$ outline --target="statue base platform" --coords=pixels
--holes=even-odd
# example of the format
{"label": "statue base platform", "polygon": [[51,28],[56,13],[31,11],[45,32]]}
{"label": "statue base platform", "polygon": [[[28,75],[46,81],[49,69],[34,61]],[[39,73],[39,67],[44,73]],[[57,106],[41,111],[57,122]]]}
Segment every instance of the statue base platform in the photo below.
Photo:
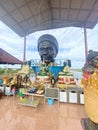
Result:
{"label": "statue base platform", "polygon": [[97,124],[93,122],[88,118],[83,118],[82,120],[81,118],[81,123],[83,130],[98,130],[98,124]]}

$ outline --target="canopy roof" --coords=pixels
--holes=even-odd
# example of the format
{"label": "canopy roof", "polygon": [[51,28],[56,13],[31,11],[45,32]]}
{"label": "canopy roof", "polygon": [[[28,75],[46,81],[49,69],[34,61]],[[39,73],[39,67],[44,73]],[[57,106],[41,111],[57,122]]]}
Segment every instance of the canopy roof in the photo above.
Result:
{"label": "canopy roof", "polygon": [[0,64],[22,64],[22,61],[21,61],[7,52],[0,48]]}
{"label": "canopy roof", "polygon": [[72,26],[73,27],[80,27],[93,28],[96,24],[98,21],[98,0],[0,0],[0,20],[13,30],[15,32],[19,35],[23,37],[24,36],[40,30],[45,30],[59,28]]}

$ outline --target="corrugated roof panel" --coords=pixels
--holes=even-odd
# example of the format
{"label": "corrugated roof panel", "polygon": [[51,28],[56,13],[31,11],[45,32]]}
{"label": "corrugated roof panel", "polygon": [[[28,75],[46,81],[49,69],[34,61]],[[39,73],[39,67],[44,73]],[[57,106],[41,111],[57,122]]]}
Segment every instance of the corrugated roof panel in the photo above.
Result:
{"label": "corrugated roof panel", "polygon": [[13,1],[9,0],[1,0],[0,2],[2,7],[8,12],[10,12],[16,9],[17,8],[15,4],[14,5]]}
{"label": "corrugated roof panel", "polygon": [[30,17],[29,19],[28,17],[27,24],[28,22],[31,27],[33,26],[36,26],[37,24],[34,17]]}
{"label": "corrugated roof panel", "polygon": [[67,10],[70,6],[70,0],[61,0],[60,3],[60,7],[62,8],[66,8]]}
{"label": "corrugated roof panel", "polygon": [[43,1],[45,0],[37,0],[38,2],[39,9],[42,11],[46,10],[48,8],[49,10],[49,2],[48,4],[47,0]]}
{"label": "corrugated roof panel", "polygon": [[6,16],[2,18],[2,21],[7,24],[10,25],[14,25],[15,23],[15,19],[14,21],[13,17],[11,17],[8,15],[6,15]]}
{"label": "corrugated roof panel", "polygon": [[34,17],[34,18],[36,21],[38,27],[41,23],[45,22],[44,21],[42,15],[38,14],[40,15]]}
{"label": "corrugated roof panel", "polygon": [[18,24],[17,23],[9,28],[13,29],[13,31],[15,31],[18,35],[23,36],[25,36],[24,29],[23,31],[22,27],[18,26],[20,25]]}
{"label": "corrugated roof panel", "polygon": [[80,9],[81,5],[83,1],[84,0],[71,0],[71,9],[74,9],[72,8],[76,9]]}
{"label": "corrugated roof panel", "polygon": [[88,17],[87,21],[89,22],[93,22],[93,19],[97,20],[94,22],[98,22],[98,17],[96,13],[98,12],[92,12],[90,16]]}
{"label": "corrugated roof panel", "polygon": [[68,15],[68,9],[61,9],[61,19],[66,19],[67,21]]}
{"label": "corrugated roof panel", "polygon": [[89,13],[89,11],[83,10],[81,11],[80,11],[78,16],[77,19],[79,21],[84,21],[84,23]]}
{"label": "corrugated roof panel", "polygon": [[25,21],[22,21],[20,24],[20,25],[23,29],[26,33],[29,27],[30,28],[29,24]]}
{"label": "corrugated roof panel", "polygon": [[[98,18],[98,0],[0,0],[0,5],[3,5],[1,6],[0,7],[0,20],[2,21],[14,31],[20,35],[21,36],[25,36],[24,31],[25,29],[25,33],[28,34],[28,32],[33,33],[33,29],[35,31],[39,31],[45,29],[45,30],[50,29],[58,28],[63,27],[73,26],[74,27],[83,27],[83,25],[86,25],[87,28],[91,28],[95,26],[98,21],[97,16]],[[34,19],[32,23],[29,19],[33,20],[32,19],[32,18]],[[16,24],[16,28],[14,27]],[[23,21],[23,26],[22,24]],[[19,11],[20,9],[20,13]],[[14,7],[11,7],[12,6]],[[9,9],[10,8],[12,9]]]}
{"label": "corrugated roof panel", "polygon": [[93,10],[98,11],[98,2],[97,0],[95,6],[94,4]]}
{"label": "corrugated roof panel", "polygon": [[31,0],[26,0],[26,2],[29,2],[33,0]]}
{"label": "corrugated roof panel", "polygon": [[32,14],[29,8],[27,7],[29,6],[24,5],[26,6],[21,6],[23,7],[19,8],[19,10],[24,17],[24,19],[26,19],[32,16]]}
{"label": "corrugated roof panel", "polygon": [[87,9],[91,10],[92,9],[94,4],[96,0],[84,0],[83,3],[82,7],[80,8],[82,9],[86,9],[87,11]]}
{"label": "corrugated roof panel", "polygon": [[0,4],[0,17],[2,17],[6,15],[7,13]]}
{"label": "corrugated roof panel", "polygon": [[51,18],[51,12],[49,10],[45,10],[42,14],[44,21],[50,20]]}
{"label": "corrugated roof panel", "polygon": [[59,10],[54,8],[53,7],[52,12],[53,19],[59,19],[60,14],[59,16]]}
{"label": "corrugated roof panel", "polygon": [[[25,0],[12,0],[18,8],[19,7],[20,7],[24,5],[25,4]],[[6,2],[8,2],[7,0]]]}
{"label": "corrugated roof panel", "polygon": [[76,19],[78,15],[79,10],[72,9],[71,11],[70,9],[69,16],[69,20],[75,21],[76,20],[77,22],[77,19]]}
{"label": "corrugated roof panel", "polygon": [[59,1],[60,2],[59,0],[51,0],[51,7],[56,8],[58,8],[60,5]]}
{"label": "corrugated roof panel", "polygon": [[22,14],[21,14],[19,10],[16,10],[11,13],[11,14],[13,17],[17,22],[21,22],[24,18]]}
{"label": "corrugated roof panel", "polygon": [[35,1],[30,2],[28,5],[30,9],[31,10],[33,15],[41,14],[40,13],[40,9],[38,4],[37,1],[33,0]]}

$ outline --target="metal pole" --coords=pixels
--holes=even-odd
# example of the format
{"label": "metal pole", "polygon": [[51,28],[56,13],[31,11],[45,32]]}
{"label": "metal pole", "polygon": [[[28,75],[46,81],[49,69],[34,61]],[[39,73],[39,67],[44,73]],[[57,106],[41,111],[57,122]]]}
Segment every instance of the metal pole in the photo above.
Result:
{"label": "metal pole", "polygon": [[85,26],[84,28],[84,34],[85,46],[85,52],[86,64],[88,63],[87,56],[88,58],[88,52],[87,39],[87,34]]}
{"label": "metal pole", "polygon": [[26,59],[26,34],[24,37],[24,52],[23,59],[23,63]]}

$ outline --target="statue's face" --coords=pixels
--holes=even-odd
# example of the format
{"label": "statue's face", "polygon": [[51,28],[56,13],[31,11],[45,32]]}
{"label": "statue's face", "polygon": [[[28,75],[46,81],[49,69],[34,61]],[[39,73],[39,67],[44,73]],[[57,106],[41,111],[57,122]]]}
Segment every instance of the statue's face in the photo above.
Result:
{"label": "statue's face", "polygon": [[94,67],[98,67],[98,51],[89,50],[88,59],[89,64],[93,66]]}
{"label": "statue's face", "polygon": [[53,46],[50,42],[46,41],[39,44],[39,53],[41,57],[41,60],[44,61],[49,62],[53,62],[55,57],[55,53],[56,55],[55,50],[56,52],[54,45]]}
{"label": "statue's face", "polygon": [[95,56],[90,62],[94,67],[98,67],[98,56]]}

